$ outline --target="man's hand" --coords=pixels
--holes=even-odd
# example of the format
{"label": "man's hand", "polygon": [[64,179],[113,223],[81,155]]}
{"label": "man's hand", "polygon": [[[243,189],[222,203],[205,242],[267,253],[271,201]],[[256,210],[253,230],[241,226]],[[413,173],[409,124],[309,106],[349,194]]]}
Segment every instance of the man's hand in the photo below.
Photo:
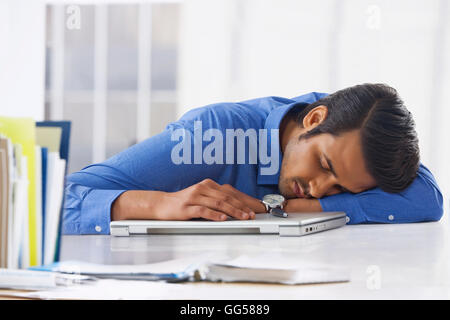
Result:
{"label": "man's hand", "polygon": [[245,194],[241,192],[229,185],[220,185],[210,179],[205,179],[199,183],[177,192],[145,191],[133,190],[127,191],[117,198],[113,204],[111,210],[111,220],[137,219],[168,220],[188,220],[194,218],[204,218],[209,220],[220,221],[226,220],[228,216],[241,220],[254,219],[255,212],[263,212],[265,209],[259,200]]}

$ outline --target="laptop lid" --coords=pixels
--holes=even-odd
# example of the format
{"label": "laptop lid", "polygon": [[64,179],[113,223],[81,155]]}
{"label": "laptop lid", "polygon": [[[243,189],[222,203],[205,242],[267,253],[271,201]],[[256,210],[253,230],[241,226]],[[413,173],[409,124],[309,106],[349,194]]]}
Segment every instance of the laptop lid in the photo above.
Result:
{"label": "laptop lid", "polygon": [[281,236],[300,236],[336,228],[346,224],[346,216],[344,212],[314,212],[310,213],[289,213],[287,218],[278,217],[270,214],[257,214],[254,220],[239,220],[230,218],[225,221],[212,221],[200,219],[185,221],[140,220],[133,220],[113,221],[110,225],[111,235],[116,236],[122,236],[152,234],[278,234]]}

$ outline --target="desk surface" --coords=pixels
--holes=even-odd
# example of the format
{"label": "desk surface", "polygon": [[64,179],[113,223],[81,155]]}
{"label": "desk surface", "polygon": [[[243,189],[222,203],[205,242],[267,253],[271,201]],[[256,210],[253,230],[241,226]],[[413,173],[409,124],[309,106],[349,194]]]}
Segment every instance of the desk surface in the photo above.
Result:
{"label": "desk surface", "polygon": [[[281,285],[193,283],[185,284],[192,287],[187,297],[184,291],[177,296],[177,291],[171,292],[170,299],[450,299],[450,264],[449,223],[446,217],[439,222],[390,225],[383,224],[347,226],[337,229],[301,237],[281,237],[274,235],[164,235],[123,237],[101,236],[64,236],[62,242],[61,260],[81,260],[95,263],[114,264],[139,264],[156,262],[196,255],[206,252],[224,253],[233,256],[251,253],[275,252],[291,258],[306,259],[332,265],[348,266],[351,271],[351,281],[347,283],[287,286]],[[170,298],[161,294],[162,299]]]}

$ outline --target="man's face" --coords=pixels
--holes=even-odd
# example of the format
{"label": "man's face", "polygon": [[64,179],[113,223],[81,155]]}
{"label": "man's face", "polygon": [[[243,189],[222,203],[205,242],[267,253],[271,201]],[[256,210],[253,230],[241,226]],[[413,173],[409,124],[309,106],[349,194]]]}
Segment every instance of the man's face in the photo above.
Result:
{"label": "man's face", "polygon": [[376,186],[375,181],[366,169],[362,151],[359,130],[353,130],[337,136],[329,134],[321,134],[305,139],[298,140],[298,135],[290,140],[285,147],[279,181],[279,189],[282,195],[288,198],[319,198],[343,192],[358,193],[367,190]]}

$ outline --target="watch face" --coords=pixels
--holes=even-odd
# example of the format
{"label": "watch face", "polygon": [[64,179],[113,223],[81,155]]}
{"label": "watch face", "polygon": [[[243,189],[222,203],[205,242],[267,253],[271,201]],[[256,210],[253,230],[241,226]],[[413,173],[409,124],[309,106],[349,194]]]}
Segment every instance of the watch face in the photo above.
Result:
{"label": "watch face", "polygon": [[263,197],[263,202],[272,207],[281,206],[285,200],[285,199],[282,195],[274,194],[268,194]]}

